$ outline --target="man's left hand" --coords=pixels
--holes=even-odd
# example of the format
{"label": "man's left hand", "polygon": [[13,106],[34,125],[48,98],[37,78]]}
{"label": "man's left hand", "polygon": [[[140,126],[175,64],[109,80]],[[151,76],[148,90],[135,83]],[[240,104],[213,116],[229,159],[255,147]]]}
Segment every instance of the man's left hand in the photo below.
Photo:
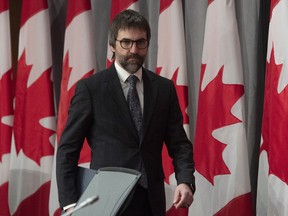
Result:
{"label": "man's left hand", "polygon": [[173,202],[174,206],[176,209],[181,208],[189,208],[193,201],[194,200],[192,191],[188,184],[182,183],[178,185],[175,190],[174,198]]}

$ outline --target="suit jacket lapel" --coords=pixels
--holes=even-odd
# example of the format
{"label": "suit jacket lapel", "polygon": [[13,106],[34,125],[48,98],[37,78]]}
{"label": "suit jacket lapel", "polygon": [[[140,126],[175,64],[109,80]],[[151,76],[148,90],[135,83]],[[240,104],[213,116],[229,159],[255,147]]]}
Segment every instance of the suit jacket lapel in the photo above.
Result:
{"label": "suit jacket lapel", "polygon": [[[111,92],[111,97],[115,102],[116,107],[115,111],[119,111],[122,116],[125,123],[123,126],[127,126],[131,132],[135,137],[135,138],[139,139],[138,135],[131,116],[130,111],[125,98],[125,97],[115,68],[113,64],[107,71],[106,79],[107,89]],[[143,67],[142,79],[143,77],[144,99],[143,125],[143,131],[142,138],[144,137],[151,120],[153,112],[157,99],[158,86],[155,81],[155,77],[150,75]]]}
{"label": "suit jacket lapel", "polygon": [[120,114],[123,118],[123,122],[125,122],[125,124],[123,124],[123,127],[127,126],[132,133],[137,139],[138,137],[137,132],[132,119],[125,97],[123,93],[122,87],[114,65],[112,65],[107,71],[106,80],[108,92],[109,90],[111,94],[111,98],[115,101],[115,112],[120,112]]}

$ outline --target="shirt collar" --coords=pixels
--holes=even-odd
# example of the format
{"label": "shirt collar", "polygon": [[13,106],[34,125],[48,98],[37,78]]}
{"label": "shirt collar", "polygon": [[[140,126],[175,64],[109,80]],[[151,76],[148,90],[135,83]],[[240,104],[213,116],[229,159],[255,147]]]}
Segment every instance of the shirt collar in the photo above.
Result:
{"label": "shirt collar", "polygon": [[[118,62],[115,61],[115,67],[120,80],[120,81],[125,82],[126,80],[131,74],[121,67]],[[140,67],[138,71],[132,75],[138,76],[137,77],[141,83],[142,81],[142,67]]]}

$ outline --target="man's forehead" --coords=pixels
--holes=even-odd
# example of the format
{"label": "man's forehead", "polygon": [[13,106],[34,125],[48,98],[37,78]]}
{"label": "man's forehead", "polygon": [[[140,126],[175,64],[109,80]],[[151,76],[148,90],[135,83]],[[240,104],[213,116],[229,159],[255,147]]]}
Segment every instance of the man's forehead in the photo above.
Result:
{"label": "man's forehead", "polygon": [[125,28],[123,29],[119,29],[118,34],[118,36],[135,36],[139,37],[146,38],[147,34],[146,31],[138,28]]}

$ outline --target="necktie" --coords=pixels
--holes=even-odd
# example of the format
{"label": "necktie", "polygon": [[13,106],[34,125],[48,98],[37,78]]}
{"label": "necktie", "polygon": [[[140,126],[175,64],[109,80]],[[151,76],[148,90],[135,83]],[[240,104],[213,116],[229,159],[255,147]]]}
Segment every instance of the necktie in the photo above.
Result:
{"label": "necktie", "polygon": [[130,75],[127,80],[130,86],[129,87],[127,98],[128,105],[131,113],[132,118],[136,127],[139,137],[140,138],[141,138],[142,122],[142,112],[138,95],[136,88],[136,83],[138,79],[135,75]]}
{"label": "necktie", "polygon": [[[137,130],[139,138],[141,139],[142,133],[142,112],[138,95],[136,87],[136,82],[137,84],[138,78],[134,75],[130,75],[127,80],[130,86],[129,87],[127,98],[128,105],[131,113],[131,115]],[[140,171],[142,175],[139,181],[139,184],[145,188],[147,188],[147,178],[146,173],[142,159],[141,157]]]}

